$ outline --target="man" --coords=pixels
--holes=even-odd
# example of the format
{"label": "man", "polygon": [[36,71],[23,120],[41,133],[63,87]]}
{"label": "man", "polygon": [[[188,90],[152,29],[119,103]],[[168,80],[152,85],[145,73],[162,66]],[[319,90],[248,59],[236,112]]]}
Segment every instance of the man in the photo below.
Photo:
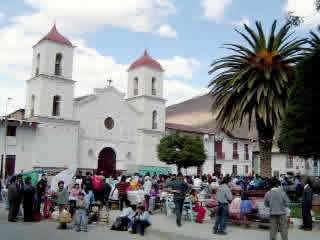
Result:
{"label": "man", "polygon": [[214,234],[226,235],[226,222],[228,217],[229,205],[231,203],[232,199],[232,193],[229,187],[229,186],[231,179],[228,175],[221,182],[221,183],[217,191],[216,198],[216,199],[218,203],[218,211],[214,228],[213,230]]}
{"label": "man", "polygon": [[306,184],[304,187],[302,198],[302,211],[303,223],[301,227],[299,227],[303,230],[310,231],[312,230],[312,218],[311,214],[312,204],[312,198],[313,194],[312,187],[312,183],[309,177],[308,179],[307,177]]}
{"label": "man", "polygon": [[182,173],[178,173],[177,178],[168,183],[168,188],[170,192],[174,193],[174,199],[176,214],[176,223],[178,227],[181,227],[181,219],[183,207],[184,202],[186,193],[188,191],[189,187],[187,183],[185,183]]}
{"label": "man", "polygon": [[115,189],[119,190],[118,191],[118,195],[120,207],[120,211],[124,210],[123,209],[123,206],[127,199],[127,192],[129,185],[126,181],[126,177],[124,176],[122,176],[120,181],[117,185],[116,183]]}
{"label": "man", "polygon": [[282,239],[283,240],[288,240],[288,226],[287,209],[289,205],[289,200],[286,194],[280,186],[280,181],[275,181],[277,182],[273,182],[273,184],[272,188],[265,196],[264,200],[264,204],[265,206],[270,208],[270,220],[271,224],[270,233],[270,240],[276,240],[276,237],[279,230],[281,235]]}
{"label": "man", "polygon": [[18,216],[19,206],[19,194],[17,186],[17,180],[16,176],[12,176],[14,177],[11,177],[9,186],[8,187],[8,198],[9,204],[8,221],[11,222],[16,222],[17,214]]}

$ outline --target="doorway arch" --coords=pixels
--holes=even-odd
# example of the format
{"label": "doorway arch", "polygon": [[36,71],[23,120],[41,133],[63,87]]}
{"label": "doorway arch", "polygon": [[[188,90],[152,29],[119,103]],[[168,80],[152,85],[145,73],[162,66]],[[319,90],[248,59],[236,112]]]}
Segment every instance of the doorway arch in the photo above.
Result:
{"label": "doorway arch", "polygon": [[116,174],[116,155],[115,151],[111,148],[110,147],[106,147],[100,151],[98,158],[98,165],[97,170],[98,172],[103,171],[105,176],[111,176],[115,174]]}

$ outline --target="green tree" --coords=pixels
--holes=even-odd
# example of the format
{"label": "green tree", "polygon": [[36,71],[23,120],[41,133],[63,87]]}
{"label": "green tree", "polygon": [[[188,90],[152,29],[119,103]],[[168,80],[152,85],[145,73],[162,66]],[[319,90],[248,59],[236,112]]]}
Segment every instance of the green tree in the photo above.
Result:
{"label": "green tree", "polygon": [[158,158],[163,162],[170,165],[176,165],[179,171],[181,168],[198,167],[202,166],[205,161],[206,157],[206,153],[205,153],[203,141],[198,137],[189,136],[185,135],[173,134],[162,138],[157,148],[158,154]]}
{"label": "green tree", "polygon": [[257,128],[260,152],[262,176],[271,176],[271,152],[274,134],[279,125],[287,105],[288,95],[288,90],[291,86],[295,75],[295,64],[301,59],[302,53],[302,46],[306,40],[301,40],[291,39],[290,28],[289,24],[284,25],[277,33],[276,30],[277,22],[274,21],[267,39],[260,22],[256,22],[257,32],[246,25],[244,25],[246,33],[235,30],[247,41],[248,47],[236,44],[224,44],[225,48],[232,51],[232,55],[220,58],[212,63],[209,74],[214,75],[209,85],[212,94],[216,99],[212,107],[213,111],[218,111],[217,120],[221,127],[225,129],[241,126],[243,122],[247,122],[250,130],[253,121]]}
{"label": "green tree", "polygon": [[316,157],[316,158],[320,157],[320,126],[318,118],[320,115],[320,109],[317,101],[320,99],[320,84],[316,79],[317,66],[319,66],[320,58],[320,37],[315,33],[311,31],[310,47],[304,60],[297,66],[297,77],[289,95],[288,106],[285,117],[281,125],[281,129],[279,141],[278,143],[281,150],[290,153],[290,154],[300,156],[305,158]]}
{"label": "green tree", "polygon": [[[312,17],[310,16],[299,16],[294,14],[296,13],[292,12],[287,12],[287,14],[286,19],[289,25],[294,26],[299,26],[304,22],[305,18]],[[314,7],[316,11],[316,12],[320,12],[320,0],[314,0]]]}

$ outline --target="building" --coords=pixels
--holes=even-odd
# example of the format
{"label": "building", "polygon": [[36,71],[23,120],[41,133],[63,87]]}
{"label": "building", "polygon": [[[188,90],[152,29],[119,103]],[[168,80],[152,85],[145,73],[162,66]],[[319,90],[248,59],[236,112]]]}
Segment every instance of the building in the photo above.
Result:
{"label": "building", "polygon": [[[202,167],[201,172],[205,174],[211,174],[214,172],[218,173],[243,176],[252,174],[252,155],[253,143],[248,139],[235,137],[230,134],[218,129],[209,129],[179,124],[170,123],[166,123],[166,134],[173,134],[177,133],[188,134],[201,137],[203,141],[207,156],[206,161]],[[197,174],[197,168],[191,168],[186,170],[188,174]]]}
{"label": "building", "polygon": [[[163,80],[164,70],[161,65],[150,56],[147,51],[137,60],[133,62],[128,70],[128,88],[126,93],[121,92],[111,85],[105,88],[94,89],[93,94],[74,98],[74,87],[76,82],[72,77],[73,68],[74,46],[68,39],[60,34],[54,24],[50,32],[33,46],[33,52],[31,78],[26,81],[26,104],[24,116],[20,116],[21,110],[9,115],[9,121],[7,133],[5,134],[4,121],[1,121],[0,130],[1,136],[0,153],[6,152],[10,162],[7,166],[14,166],[15,173],[36,168],[42,168],[52,171],[73,167],[92,170],[96,169],[103,171],[107,174],[114,174],[119,171],[139,171],[140,169],[164,172],[171,171],[169,167],[157,160],[156,146],[165,132],[165,100],[163,96]],[[3,141],[7,140],[6,148]]]}

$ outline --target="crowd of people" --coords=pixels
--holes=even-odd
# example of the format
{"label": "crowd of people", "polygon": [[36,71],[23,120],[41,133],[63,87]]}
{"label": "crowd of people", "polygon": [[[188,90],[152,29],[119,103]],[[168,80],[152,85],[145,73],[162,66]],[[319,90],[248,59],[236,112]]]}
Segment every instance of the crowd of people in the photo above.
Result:
{"label": "crowd of people", "polygon": [[[7,183],[8,221],[16,223],[18,214],[23,215],[24,222],[39,221],[42,217],[50,217],[55,205],[59,212],[59,229],[65,229],[68,223],[73,219],[75,231],[88,231],[87,224],[91,221],[89,212],[95,204],[100,211],[105,206],[109,211],[112,200],[116,199],[121,212],[112,225],[111,230],[128,231],[134,234],[138,233],[144,235],[145,231],[152,223],[151,218],[161,197],[161,193],[165,192],[172,195],[176,217],[176,223],[178,227],[182,226],[182,216],[186,195],[192,200],[192,210],[197,213],[196,222],[202,223],[207,210],[199,202],[199,195],[214,196],[215,222],[212,233],[225,235],[228,217],[232,210],[235,197],[232,192],[236,189],[240,194],[241,201],[240,208],[241,219],[246,220],[246,216],[252,211],[253,205],[248,196],[249,191],[264,191],[264,207],[269,209],[270,229],[270,239],[274,239],[279,230],[283,240],[288,239],[288,211],[290,201],[286,193],[291,190],[295,191],[296,199],[302,200],[303,225],[300,227],[305,230],[312,230],[311,210],[312,206],[312,184],[309,178],[303,185],[300,175],[291,180],[287,177],[275,178],[262,178],[258,175],[247,177],[220,175],[184,176],[180,173],[175,174],[160,175],[148,173],[143,176],[138,174],[106,177],[102,171],[95,174],[88,172],[84,176],[79,170],[74,177],[72,183],[66,186],[65,182],[60,181],[54,191],[49,191],[47,176],[43,174],[37,184],[32,185],[30,176],[22,179],[22,175],[12,176]],[[144,192],[144,199],[137,203],[130,202],[128,192],[139,190]],[[22,206],[23,214],[19,212]]]}

